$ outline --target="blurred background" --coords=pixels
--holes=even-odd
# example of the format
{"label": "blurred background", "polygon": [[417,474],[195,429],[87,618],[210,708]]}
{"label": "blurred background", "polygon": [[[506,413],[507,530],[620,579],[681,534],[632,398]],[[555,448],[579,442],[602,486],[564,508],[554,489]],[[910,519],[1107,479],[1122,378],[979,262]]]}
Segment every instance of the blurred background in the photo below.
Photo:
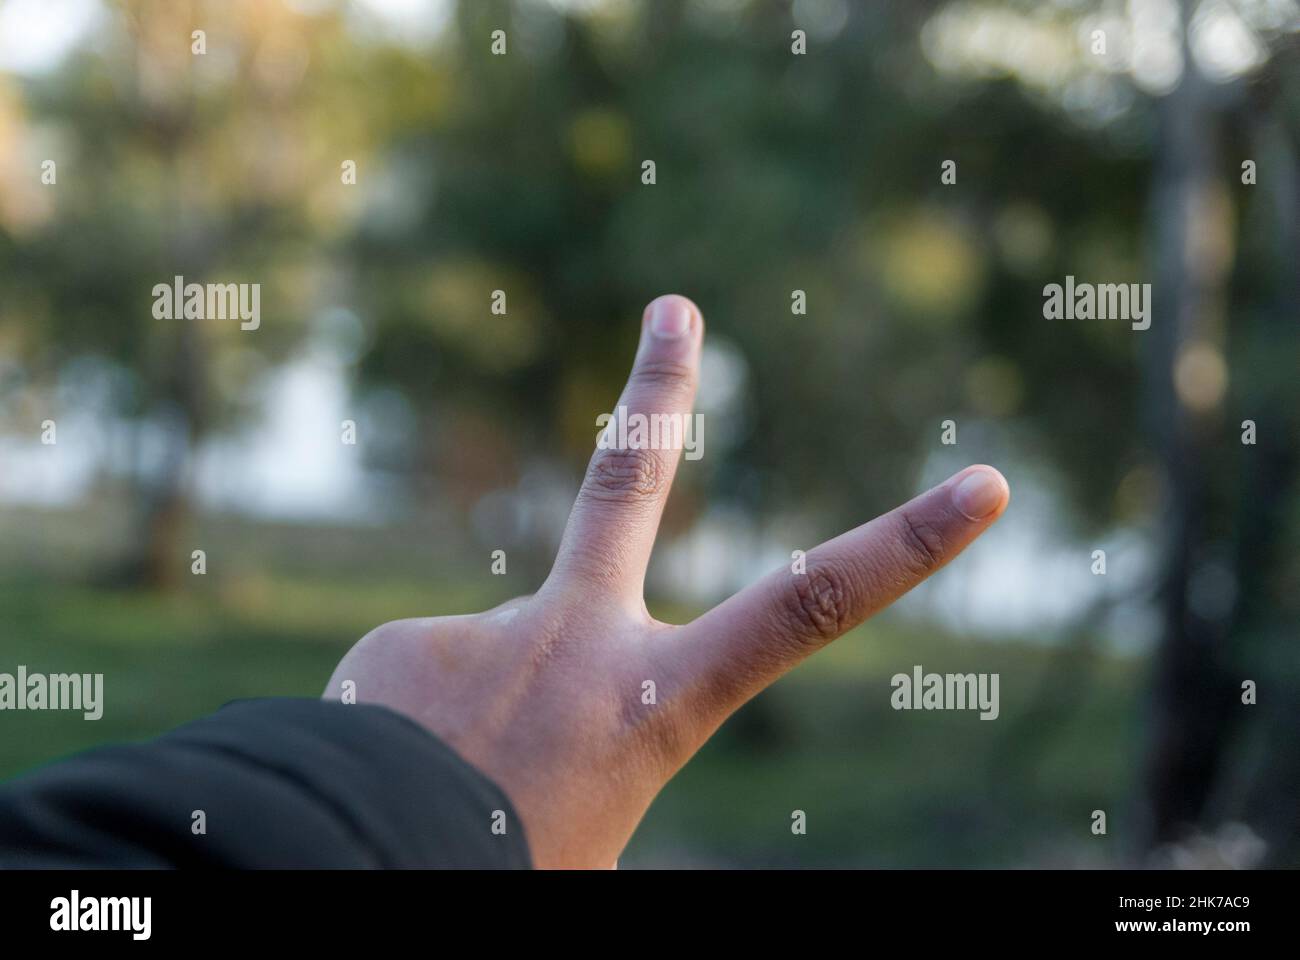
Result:
{"label": "blurred background", "polygon": [[[318,695],[341,653],[364,632],[390,618],[473,611],[534,589],[544,576],[596,435],[595,416],[612,407],[632,360],[642,305],[664,291],[692,296],[707,317],[704,457],[680,470],[647,586],[655,615],[680,623],[803,550],[975,461],[997,464],[1015,492],[1006,519],[941,575],[792,674],[740,712],[660,796],[625,856],[624,866],[1300,866],[1300,413],[1298,9],[1293,0],[871,0],[0,0],[0,671],[104,672],[104,719],[57,712],[0,714],[0,777],[108,740],[150,736],[242,696]],[[1001,716],[891,711],[889,678],[918,664],[930,672],[1000,672]],[[261,283],[261,323],[154,319],[152,288],[179,275],[188,282]],[[1152,283],[1153,321],[1043,319],[1043,287],[1069,275],[1091,283]],[[807,811],[808,835],[791,835],[793,809]],[[491,551],[506,551],[507,574],[491,574]],[[507,55],[493,56],[491,31],[505,30]],[[1092,835],[1093,810],[1107,812],[1107,835]]]}

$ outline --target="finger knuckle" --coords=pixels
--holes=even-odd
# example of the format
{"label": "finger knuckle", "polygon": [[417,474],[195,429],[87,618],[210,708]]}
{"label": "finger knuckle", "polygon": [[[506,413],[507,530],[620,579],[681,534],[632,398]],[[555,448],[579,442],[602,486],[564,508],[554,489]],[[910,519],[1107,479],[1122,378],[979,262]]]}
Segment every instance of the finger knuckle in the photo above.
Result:
{"label": "finger knuckle", "polygon": [[663,488],[664,472],[660,458],[653,450],[642,448],[602,450],[592,461],[584,488],[584,495],[594,499],[621,502],[633,502],[654,499]]}
{"label": "finger knuckle", "polygon": [[788,632],[798,642],[814,646],[820,646],[839,636],[846,628],[849,605],[846,580],[840,571],[829,565],[821,565],[805,573],[792,576],[783,593],[782,608]]}
{"label": "finger knuckle", "polygon": [[629,379],[633,386],[651,388],[657,393],[667,393],[675,395],[692,389],[695,379],[694,367],[686,363],[669,359],[645,360],[634,368]]}
{"label": "finger knuckle", "polygon": [[928,574],[938,569],[944,563],[947,547],[943,535],[932,525],[906,511],[901,511],[898,520],[899,535],[898,539],[903,546],[909,567],[920,574]]}

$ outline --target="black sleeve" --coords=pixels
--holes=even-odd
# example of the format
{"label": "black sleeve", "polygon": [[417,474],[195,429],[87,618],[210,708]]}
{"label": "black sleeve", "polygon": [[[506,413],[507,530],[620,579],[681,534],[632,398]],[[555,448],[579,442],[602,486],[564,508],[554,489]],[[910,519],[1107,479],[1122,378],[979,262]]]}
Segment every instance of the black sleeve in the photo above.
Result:
{"label": "black sleeve", "polygon": [[300,699],[241,700],[150,742],[101,748],[43,768],[0,786],[0,864],[13,867],[429,868],[529,867],[530,861],[523,825],[503,792],[434,736],[405,717],[382,707]]}

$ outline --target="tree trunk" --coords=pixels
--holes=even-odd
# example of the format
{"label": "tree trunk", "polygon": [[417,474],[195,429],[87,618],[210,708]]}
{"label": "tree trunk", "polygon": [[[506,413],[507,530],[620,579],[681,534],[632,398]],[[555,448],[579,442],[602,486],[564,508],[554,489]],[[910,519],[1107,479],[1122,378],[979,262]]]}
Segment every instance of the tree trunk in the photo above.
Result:
{"label": "tree trunk", "polygon": [[1156,264],[1151,330],[1136,335],[1146,337],[1145,425],[1159,453],[1166,497],[1159,590],[1162,627],[1154,662],[1151,699],[1151,736],[1146,775],[1148,814],[1144,842],[1148,848],[1179,839],[1201,817],[1220,768],[1233,715],[1233,682],[1225,666],[1229,612],[1208,615],[1190,603],[1193,576],[1211,554],[1215,535],[1210,526],[1215,500],[1212,469],[1223,428],[1220,403],[1200,407],[1178,392],[1174,369],[1189,346],[1197,344],[1222,352],[1229,241],[1227,195],[1219,170],[1220,116],[1210,103],[1208,83],[1184,44],[1185,71],[1178,88],[1161,102],[1160,133],[1152,213]]}

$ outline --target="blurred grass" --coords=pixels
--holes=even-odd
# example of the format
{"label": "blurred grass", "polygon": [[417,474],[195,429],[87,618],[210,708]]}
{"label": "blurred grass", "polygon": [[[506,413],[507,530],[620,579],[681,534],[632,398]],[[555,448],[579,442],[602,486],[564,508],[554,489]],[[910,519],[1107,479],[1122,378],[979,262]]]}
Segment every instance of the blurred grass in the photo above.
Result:
{"label": "blurred grass", "polygon": [[[753,866],[1101,866],[1119,861],[1128,851],[1124,823],[1138,760],[1140,662],[1090,653],[1080,656],[1079,699],[1067,716],[1042,725],[1035,720],[1065,692],[1051,689],[1057,673],[1045,673],[1059,651],[1035,642],[966,642],[885,614],[822,651],[737,714],[661,794],[628,851],[626,865],[654,866],[696,861]],[[1001,713],[997,720],[981,721],[975,711],[894,711],[889,705],[890,677],[917,664],[933,672],[999,672]],[[1109,836],[1093,837],[1089,831],[1091,810],[1107,810]],[[791,834],[791,811],[807,813],[807,835]]]}
{"label": "blurred grass", "polygon": [[[1007,750],[1011,730],[1026,722],[1053,649],[1023,642],[970,643],[885,616],[837,643],[741,711],[658,798],[622,862],[628,866],[703,864],[764,865],[1100,865],[1115,860],[1124,843],[1122,799],[1133,794],[1136,662],[1088,654],[1088,687],[1066,722],[1054,719],[1034,746]],[[64,712],[7,712],[0,741],[0,776],[6,777],[43,762],[106,742],[151,736],[243,696],[317,696],[347,646],[378,623],[397,617],[474,610],[501,600],[480,588],[380,578],[370,582],[304,574],[211,579],[176,596],[146,595],[73,584],[8,580],[0,589],[5,628],[3,670],[103,672],[105,716],[94,723]],[[1001,717],[982,722],[974,712],[896,712],[889,708],[889,677],[919,662],[927,671],[1000,672]],[[1088,833],[1090,811],[1107,809],[1112,834],[1096,839]],[[792,835],[789,817],[796,808],[807,813],[808,835]],[[690,611],[655,607],[666,620],[686,619]]]}

